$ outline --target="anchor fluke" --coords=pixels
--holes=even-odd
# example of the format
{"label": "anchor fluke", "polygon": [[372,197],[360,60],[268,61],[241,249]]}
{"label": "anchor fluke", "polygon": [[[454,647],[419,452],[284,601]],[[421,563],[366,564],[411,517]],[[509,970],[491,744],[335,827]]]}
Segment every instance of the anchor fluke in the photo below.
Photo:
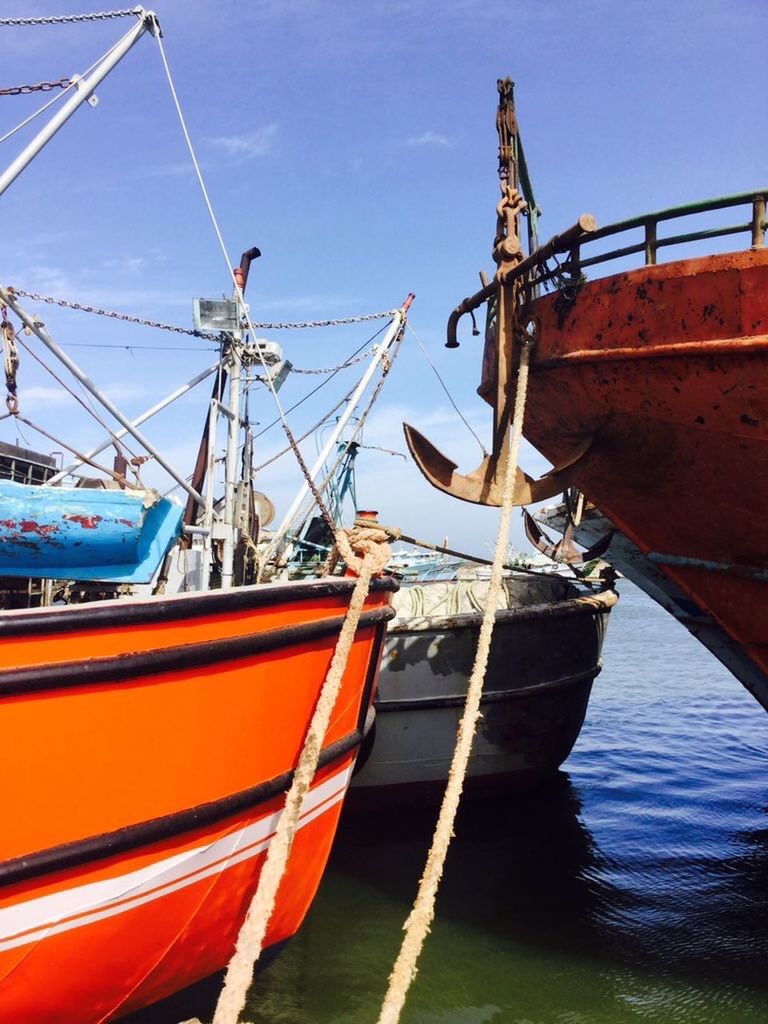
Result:
{"label": "anchor fluke", "polygon": [[525,533],[528,539],[542,554],[556,562],[577,565],[587,563],[602,556],[607,550],[614,536],[614,531],[610,530],[606,535],[599,539],[590,547],[580,552],[573,542],[574,523],[569,519],[562,539],[555,542],[540,528],[528,511],[523,511]]}
{"label": "anchor fluke", "polygon": [[[468,474],[458,473],[458,465],[441,452],[420,432],[408,424],[403,424],[406,441],[411,454],[418,467],[427,480],[437,489],[465,501],[481,505],[500,506],[502,502],[502,482],[499,471],[499,456],[486,456],[475,470]],[[537,480],[518,469],[515,484],[513,503],[519,506],[547,500],[559,494],[570,485],[573,471],[586,456],[592,443],[591,435],[578,446],[563,463]]]}

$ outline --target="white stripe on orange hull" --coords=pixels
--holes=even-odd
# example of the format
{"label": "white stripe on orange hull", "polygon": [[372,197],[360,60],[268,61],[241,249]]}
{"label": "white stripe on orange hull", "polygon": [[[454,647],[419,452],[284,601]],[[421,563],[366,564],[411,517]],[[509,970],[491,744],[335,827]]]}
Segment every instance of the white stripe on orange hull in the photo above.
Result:
{"label": "white stripe on orange hull", "polygon": [[[279,818],[279,812],[260,819],[236,832],[210,843],[158,861],[142,869],[25,901],[0,910],[0,952],[32,942],[121,913],[221,872],[268,849]],[[303,827],[343,798],[352,771],[350,767],[327,779],[308,793],[303,806],[299,827]]]}
{"label": "white stripe on orange hull", "polygon": [[[280,814],[276,810],[179,852],[170,852],[167,845],[150,864],[144,856],[141,866],[105,878],[103,865],[90,865],[73,875],[68,871],[59,887],[25,899],[26,885],[19,886],[0,908],[0,1024],[99,1024],[162,997],[225,966]],[[351,758],[342,768],[313,787],[306,797],[279,907],[267,936],[266,946],[292,935],[306,912],[332,840],[340,806],[351,777]]]}

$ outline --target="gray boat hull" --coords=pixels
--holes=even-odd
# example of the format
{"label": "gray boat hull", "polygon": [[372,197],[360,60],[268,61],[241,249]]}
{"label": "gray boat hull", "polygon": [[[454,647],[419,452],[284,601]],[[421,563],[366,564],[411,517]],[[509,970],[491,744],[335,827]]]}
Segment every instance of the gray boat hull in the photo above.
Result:
{"label": "gray boat hull", "polygon": [[[528,783],[556,770],[569,755],[583,723],[594,679],[600,671],[600,655],[609,612],[616,599],[613,593],[600,593],[498,610],[478,723],[469,768],[466,788],[477,790],[516,783]],[[446,616],[428,616],[394,619],[386,636],[379,680],[375,732],[366,761],[353,781],[353,788],[370,796],[417,798],[442,791],[449,769],[477,643],[482,613],[476,611]],[[563,580],[552,580],[552,589],[563,591]]]}

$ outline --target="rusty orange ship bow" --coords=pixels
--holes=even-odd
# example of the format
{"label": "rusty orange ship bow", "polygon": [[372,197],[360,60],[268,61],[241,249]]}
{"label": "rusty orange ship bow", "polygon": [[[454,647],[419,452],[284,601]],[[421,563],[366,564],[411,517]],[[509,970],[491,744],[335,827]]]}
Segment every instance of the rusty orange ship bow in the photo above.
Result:
{"label": "rusty orange ship bow", "polygon": [[[493,407],[492,451],[474,471],[461,473],[455,463],[412,427],[405,426],[409,448],[423,474],[434,486],[463,500],[489,505],[501,504],[496,471],[505,448],[522,346],[532,351],[523,434],[555,467],[538,481],[518,472],[515,504],[543,501],[573,487],[584,494],[681,596],[678,618],[716,629],[723,660],[768,710],[768,287],[768,251],[765,247],[767,189],[758,189],[643,214],[600,228],[590,214],[582,214],[571,228],[540,245],[537,234],[538,209],[526,167],[513,106],[513,83],[499,80],[499,175],[502,195],[493,256],[498,268],[492,281],[457,306],[448,319],[446,348],[458,348],[458,321],[487,303],[487,324],[479,394]],[[739,251],[706,254],[713,240],[747,235],[747,247]],[[671,246],[694,257],[661,262]],[[527,218],[527,253],[523,251],[519,220]],[[646,265],[625,270],[638,256]],[[604,270],[606,264],[619,265],[619,273]]]}
{"label": "rusty orange ship bow", "polygon": [[555,464],[578,439],[592,438],[588,456],[572,469],[572,482],[673,581],[716,620],[759,669],[768,676],[768,284],[768,250],[759,249],[640,268],[584,284],[564,317],[556,294],[540,299],[533,309],[540,325],[526,421],[526,437]]}

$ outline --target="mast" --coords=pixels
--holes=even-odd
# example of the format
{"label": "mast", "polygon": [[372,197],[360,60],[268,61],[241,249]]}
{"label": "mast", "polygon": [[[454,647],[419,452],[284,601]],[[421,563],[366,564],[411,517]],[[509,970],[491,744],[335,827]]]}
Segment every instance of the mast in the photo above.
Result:
{"label": "mast", "polygon": [[[414,297],[410,293],[402,307],[395,312],[393,319],[382,340],[375,349],[368,367],[320,453],[309,471],[310,477],[314,480],[321,471],[358,404],[377,368],[385,357],[388,350],[403,328],[406,321],[406,316]],[[275,537],[280,538],[286,533],[293,519],[309,491],[309,484],[305,481],[300,488],[284,518],[275,532]]]}
{"label": "mast", "polygon": [[[219,404],[218,410],[227,420],[227,439],[224,481],[225,488],[223,514],[219,523],[212,527],[214,536],[222,540],[221,589],[230,589],[234,584],[234,562],[235,550],[240,537],[241,518],[237,511],[238,484],[242,478],[238,474],[241,432],[243,425],[241,414],[243,377],[242,372],[244,361],[253,361],[254,357],[248,352],[241,325],[248,316],[244,298],[251,262],[261,255],[259,248],[253,247],[242,254],[240,265],[233,272],[236,286],[233,291],[232,301],[236,310],[234,330],[228,332],[227,362],[228,376],[227,405]],[[213,464],[209,461],[209,487],[213,486]],[[250,339],[254,345],[258,345],[255,339]]]}
{"label": "mast", "polygon": [[[225,495],[223,515],[221,526],[223,543],[221,573],[221,589],[230,589],[234,582],[234,553],[237,540],[235,522],[235,501],[241,421],[240,415],[242,394],[241,373],[243,362],[243,330],[237,330],[231,335],[228,356],[229,379],[228,396],[228,406],[221,410],[227,418],[227,443],[225,461]],[[237,291],[233,297],[238,303],[238,310],[241,311]]]}

